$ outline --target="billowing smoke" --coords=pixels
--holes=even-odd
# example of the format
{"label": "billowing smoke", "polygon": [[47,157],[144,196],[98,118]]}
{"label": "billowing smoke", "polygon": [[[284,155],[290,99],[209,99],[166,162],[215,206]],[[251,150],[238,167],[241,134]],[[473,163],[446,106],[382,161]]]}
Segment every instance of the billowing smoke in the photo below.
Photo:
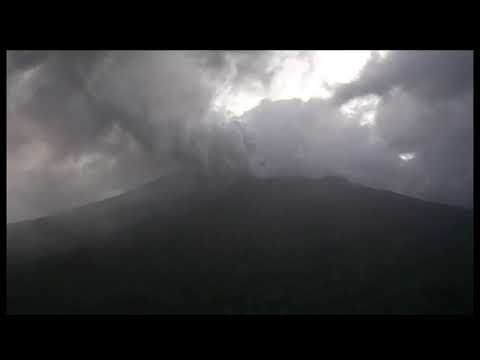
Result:
{"label": "billowing smoke", "polygon": [[178,168],[186,168],[210,174],[241,173],[248,172],[242,131],[238,123],[229,121],[220,113],[211,111],[211,104],[218,86],[229,79],[239,83],[257,78],[259,60],[263,65],[268,56],[262,53],[232,55],[226,59],[224,53],[172,52],[100,52],[95,51],[53,52],[7,52],[7,80],[8,112],[7,116],[8,202],[9,218],[33,216],[97,199],[101,195],[128,188]]}
{"label": "billowing smoke", "polygon": [[[437,201],[471,206],[473,190],[473,52],[392,52],[384,59],[374,55],[354,82],[334,87],[334,97],[327,99],[264,101],[240,117],[228,118],[212,105],[222,89],[229,88],[233,91],[261,91],[265,98],[281,64],[278,52],[240,51],[227,52],[137,51],[14,51],[7,54],[7,221],[13,221],[42,215],[118,193],[169,172],[186,169],[216,178],[252,174],[258,176],[317,176],[340,174],[360,183]],[[349,115],[344,108],[370,98],[377,102]],[[309,62],[308,53],[302,55]]]}
{"label": "billowing smoke", "polygon": [[[244,117],[256,148],[255,172],[266,176],[289,175],[300,175],[317,177],[332,174],[343,175],[359,183],[434,201],[470,207],[473,203],[473,53],[469,51],[392,51],[385,59],[375,53],[355,81],[336,87],[334,96],[327,100],[315,99],[305,102],[294,100],[268,103],[264,102]],[[350,116],[345,109],[352,106],[361,109]]]}

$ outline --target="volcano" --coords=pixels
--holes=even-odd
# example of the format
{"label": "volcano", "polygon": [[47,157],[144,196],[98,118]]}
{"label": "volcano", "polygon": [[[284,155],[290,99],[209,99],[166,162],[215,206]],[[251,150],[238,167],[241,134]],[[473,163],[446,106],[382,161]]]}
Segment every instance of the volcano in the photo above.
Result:
{"label": "volcano", "polygon": [[246,178],[224,183],[193,176],[166,176],[118,196],[43,218],[7,225],[7,314],[380,314],[471,314],[473,310],[473,210],[423,201],[388,191],[365,187],[337,177],[315,179],[297,178]]}

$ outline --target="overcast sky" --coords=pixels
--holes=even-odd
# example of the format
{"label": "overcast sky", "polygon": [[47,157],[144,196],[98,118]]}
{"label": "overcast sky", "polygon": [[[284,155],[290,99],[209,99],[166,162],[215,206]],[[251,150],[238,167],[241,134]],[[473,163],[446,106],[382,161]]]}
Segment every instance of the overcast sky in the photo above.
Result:
{"label": "overcast sky", "polygon": [[195,169],[217,176],[249,173],[258,176],[277,176],[294,175],[318,177],[330,174],[344,175],[356,182],[429,200],[471,207],[473,203],[473,51],[235,51],[175,52],[91,51],[9,51],[7,55],[7,222],[46,215],[64,209],[112,196],[178,169]]}

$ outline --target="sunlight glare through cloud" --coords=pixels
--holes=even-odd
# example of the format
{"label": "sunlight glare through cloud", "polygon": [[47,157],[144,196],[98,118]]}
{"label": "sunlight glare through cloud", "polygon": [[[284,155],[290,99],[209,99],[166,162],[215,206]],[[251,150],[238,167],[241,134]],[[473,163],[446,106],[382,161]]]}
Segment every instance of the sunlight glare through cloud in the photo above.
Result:
{"label": "sunlight glare through cloud", "polygon": [[[237,90],[227,87],[219,93],[214,103],[214,108],[232,116],[240,116],[260,103],[262,99],[277,100],[284,100],[297,98],[306,101],[312,98],[330,98],[333,94],[331,87],[335,85],[347,83],[354,80],[371,57],[373,51],[279,51],[274,59],[279,69],[273,79],[270,88],[262,92],[258,91],[254,93],[250,91],[241,89]],[[373,120],[369,119],[365,124],[371,124]],[[385,52],[380,52],[381,57],[385,57]]]}
{"label": "sunlight glare through cloud", "polygon": [[399,158],[404,161],[409,161],[415,158],[416,157],[415,153],[401,153],[403,154],[399,154]]}

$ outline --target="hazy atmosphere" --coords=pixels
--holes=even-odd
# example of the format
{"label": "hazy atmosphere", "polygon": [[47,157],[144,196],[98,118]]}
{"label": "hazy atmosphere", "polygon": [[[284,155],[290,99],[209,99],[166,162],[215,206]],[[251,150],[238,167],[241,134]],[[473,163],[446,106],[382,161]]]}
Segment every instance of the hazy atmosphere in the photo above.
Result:
{"label": "hazy atmosphere", "polygon": [[302,314],[328,315],[473,314],[473,51],[278,51],[7,51],[7,275],[6,305],[8,314],[144,315],[185,314],[193,315]]}
{"label": "hazy atmosphere", "polygon": [[66,209],[116,195],[166,174],[185,169],[203,173],[213,177],[251,175],[262,177],[295,176],[317,178],[327,175],[342,175],[356,183],[441,203],[471,207],[473,203],[473,51],[128,51],[7,51],[7,221],[11,222],[48,215]]}

